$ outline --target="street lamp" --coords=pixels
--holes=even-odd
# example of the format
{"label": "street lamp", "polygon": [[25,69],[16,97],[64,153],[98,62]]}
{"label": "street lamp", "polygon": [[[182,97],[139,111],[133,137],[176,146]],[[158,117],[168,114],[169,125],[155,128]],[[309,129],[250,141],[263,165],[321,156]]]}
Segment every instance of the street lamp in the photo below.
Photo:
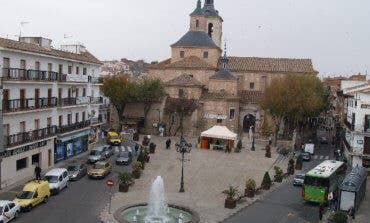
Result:
{"label": "street lamp", "polygon": [[251,151],[255,151],[255,137],[254,128],[253,126],[252,137],[252,142]]}
{"label": "street lamp", "polygon": [[184,187],[184,162],[186,161],[185,158],[185,153],[190,153],[192,145],[189,143],[181,136],[180,142],[175,144],[177,153],[178,152],[181,153],[182,157],[181,158],[182,165],[181,176],[180,188],[179,192],[185,192]]}

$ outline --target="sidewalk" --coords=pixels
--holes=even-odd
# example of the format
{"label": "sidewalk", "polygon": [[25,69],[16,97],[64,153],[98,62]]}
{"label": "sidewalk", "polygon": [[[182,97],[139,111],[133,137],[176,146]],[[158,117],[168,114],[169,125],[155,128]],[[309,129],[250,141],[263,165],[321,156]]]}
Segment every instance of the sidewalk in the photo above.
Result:
{"label": "sidewalk", "polygon": [[[34,179],[34,176],[27,178],[17,182],[16,183],[3,188],[0,191],[0,200],[13,200],[17,194],[21,191],[24,185],[25,184],[30,181]],[[48,169],[42,171],[42,175],[44,174],[51,169],[55,168],[59,168],[68,166],[70,163],[77,162],[85,162],[89,152],[91,148],[93,148],[100,145],[103,142],[97,142],[93,144],[92,144],[88,150],[78,155],[73,157],[70,159],[56,163],[56,164]]]}
{"label": "sidewalk", "polygon": [[[270,177],[274,175],[273,165],[281,166],[285,172],[287,165],[287,160],[279,158],[279,162],[275,162],[280,156],[276,153],[276,149],[272,149],[272,159],[265,158],[265,145],[260,145],[256,144],[256,151],[250,151],[250,144],[245,143],[241,153],[227,153],[220,151],[204,150],[197,148],[197,139],[187,139],[193,146],[191,153],[186,156],[190,161],[185,163],[185,193],[178,193],[181,168],[181,162],[177,159],[180,155],[176,152],[174,144],[180,140],[177,138],[171,138],[172,146],[170,150],[165,150],[165,142],[168,138],[163,138],[152,136],[152,141],[157,145],[156,154],[150,154],[151,158],[144,171],[141,178],[131,187],[128,193],[115,193],[112,199],[112,214],[122,206],[140,203],[147,202],[152,181],[159,175],[164,179],[166,193],[169,203],[189,207],[199,213],[201,221],[209,223],[220,222],[232,214],[262,198],[268,193],[277,189],[283,184],[275,183],[270,191],[261,191],[254,199],[244,198],[238,203],[237,208],[232,210],[224,208],[224,203],[225,197],[221,192],[229,187],[229,185],[238,186],[243,195],[246,178],[255,178],[258,187],[260,185],[265,171],[270,169]],[[104,210],[101,214],[102,221],[107,223],[116,222],[111,214]]]}

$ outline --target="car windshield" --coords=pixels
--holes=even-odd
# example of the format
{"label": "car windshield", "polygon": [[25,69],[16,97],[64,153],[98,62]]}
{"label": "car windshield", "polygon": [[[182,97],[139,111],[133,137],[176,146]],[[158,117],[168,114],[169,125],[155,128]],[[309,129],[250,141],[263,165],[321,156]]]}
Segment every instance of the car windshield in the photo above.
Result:
{"label": "car windshield", "polygon": [[97,156],[95,155],[100,155],[101,152],[97,150],[92,150],[90,153],[90,155]]}
{"label": "car windshield", "polygon": [[128,158],[129,157],[129,153],[127,152],[123,152],[121,153],[117,156],[124,158]]}
{"label": "car windshield", "polygon": [[44,179],[48,181],[50,183],[57,183],[58,181],[58,176],[54,176],[48,175],[49,176],[45,176]]}
{"label": "car windshield", "polygon": [[31,199],[33,196],[33,192],[29,191],[23,191],[16,196],[16,197],[20,199]]}
{"label": "car windshield", "polygon": [[329,187],[329,179],[325,178],[321,178],[308,176],[306,177],[305,178],[305,185],[307,185],[319,187]]}
{"label": "car windshield", "polygon": [[69,171],[78,171],[79,170],[79,166],[77,165],[71,165],[73,166],[68,166],[67,169]]}
{"label": "car windshield", "polygon": [[119,139],[119,136],[111,136],[111,139]]}
{"label": "car windshield", "polygon": [[301,174],[295,176],[296,179],[303,179],[304,180],[305,179],[305,175],[299,175]]}
{"label": "car windshield", "polygon": [[105,165],[103,164],[95,164],[94,167],[94,169],[104,169],[105,167]]}

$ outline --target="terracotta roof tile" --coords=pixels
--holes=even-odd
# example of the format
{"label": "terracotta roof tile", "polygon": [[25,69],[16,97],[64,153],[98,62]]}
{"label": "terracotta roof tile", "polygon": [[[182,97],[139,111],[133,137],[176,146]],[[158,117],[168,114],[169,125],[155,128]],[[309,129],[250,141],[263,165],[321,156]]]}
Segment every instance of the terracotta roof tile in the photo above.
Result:
{"label": "terracotta roof tile", "polygon": [[86,51],[86,52],[79,54],[53,49],[48,49],[40,46],[36,44],[21,42],[13,40],[8,39],[0,38],[0,47],[11,49],[24,51],[29,52],[42,54],[50,56],[59,57],[65,59],[75,60],[83,62],[93,63],[97,64],[101,64],[101,62],[95,57],[90,53]]}
{"label": "terracotta roof tile", "polygon": [[277,58],[269,58],[247,57],[229,57],[229,67],[232,72],[239,71],[255,71],[262,72],[260,71],[269,72],[285,72],[306,73],[318,73],[313,68],[312,61],[309,59],[299,59]]}
{"label": "terracotta roof tile", "polygon": [[156,64],[151,64],[149,67],[149,69],[164,69],[167,65],[171,63],[171,58],[167,59]]}
{"label": "terracotta roof tile", "polygon": [[203,84],[199,81],[192,77],[191,75],[183,74],[165,83],[166,85],[173,86],[203,86]]}
{"label": "terracotta roof tile", "polygon": [[198,57],[194,56],[188,56],[190,57],[186,57],[182,60],[171,63],[171,59],[168,59],[157,64],[152,65],[151,64],[150,69],[207,69],[218,70],[216,69],[218,68],[214,67]]}

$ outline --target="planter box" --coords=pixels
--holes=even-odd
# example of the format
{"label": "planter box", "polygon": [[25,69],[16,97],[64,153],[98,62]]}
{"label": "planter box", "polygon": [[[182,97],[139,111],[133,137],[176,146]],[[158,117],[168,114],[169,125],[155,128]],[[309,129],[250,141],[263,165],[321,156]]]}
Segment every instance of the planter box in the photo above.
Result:
{"label": "planter box", "polygon": [[252,190],[245,189],[245,196],[249,198],[253,198],[255,196],[255,192],[256,191]]}
{"label": "planter box", "polygon": [[234,209],[236,206],[236,201],[234,200],[225,199],[225,203],[224,207],[230,209]]}
{"label": "planter box", "polygon": [[124,193],[128,192],[129,188],[129,184],[119,184],[119,192],[124,192]]}
{"label": "planter box", "polygon": [[135,179],[139,179],[141,175],[141,171],[132,171],[132,175]]}

